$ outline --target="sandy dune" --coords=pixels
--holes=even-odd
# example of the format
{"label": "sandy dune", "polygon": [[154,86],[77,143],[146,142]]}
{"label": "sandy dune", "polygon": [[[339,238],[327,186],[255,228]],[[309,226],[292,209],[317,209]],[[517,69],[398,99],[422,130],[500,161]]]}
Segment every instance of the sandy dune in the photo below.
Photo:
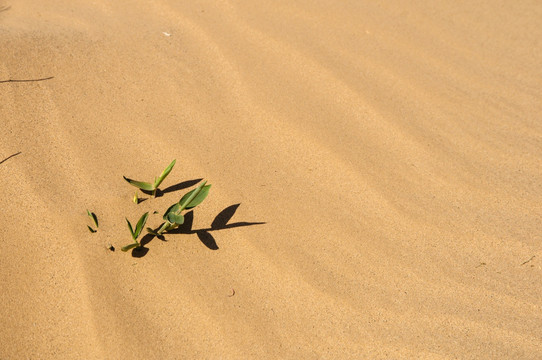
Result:
{"label": "sandy dune", "polygon": [[[60,0],[56,1],[0,0],[0,250],[0,359],[542,359],[542,3],[538,1],[407,1],[288,1]],[[135,221],[146,211],[163,211],[203,177],[213,185],[209,198],[193,212],[191,231],[150,241],[142,258],[119,250],[131,240],[123,217]],[[150,180],[175,158],[178,163],[162,186],[163,196],[132,204],[133,189],[121,176]],[[96,212],[100,222],[98,233],[89,233],[86,209]],[[162,215],[151,215],[149,225],[158,226]]]}

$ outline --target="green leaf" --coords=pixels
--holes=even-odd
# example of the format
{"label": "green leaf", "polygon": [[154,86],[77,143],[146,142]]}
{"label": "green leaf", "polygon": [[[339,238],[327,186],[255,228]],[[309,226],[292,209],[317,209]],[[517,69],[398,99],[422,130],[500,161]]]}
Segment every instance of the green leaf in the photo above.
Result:
{"label": "green leaf", "polygon": [[155,178],[154,188],[158,188],[158,187],[169,174],[174,166],[176,162],[176,159],[174,159],[162,173],[156,180]]}
{"label": "green leaf", "polygon": [[95,233],[97,230],[94,229],[87,225],[88,228],[91,233]]}
{"label": "green leaf", "polygon": [[141,245],[138,243],[131,243],[131,244],[124,246],[120,249],[124,252],[125,252],[136,247],[138,247]]}
{"label": "green leaf", "polygon": [[127,218],[125,218],[128,225],[128,227],[130,231],[132,237],[135,241],[136,237],[134,235],[134,231],[131,224]]}
{"label": "green leaf", "polygon": [[163,219],[166,220],[169,213],[174,213],[178,211],[180,206],[180,204],[178,203],[174,203],[176,204],[171,205],[166,211],[163,216]]}
{"label": "green leaf", "polygon": [[88,215],[92,220],[97,228],[99,227],[98,224],[97,216],[92,212],[90,212],[87,208],[87,213]]}
{"label": "green leaf", "polygon": [[155,188],[152,184],[145,182],[136,181],[123,176],[123,177],[127,182],[136,187],[143,190],[150,191],[154,191],[155,189]]}
{"label": "green leaf", "polygon": [[184,216],[179,214],[179,215],[172,212],[170,212],[169,214],[168,212],[168,216],[167,220],[171,223],[174,223],[178,225],[182,225],[184,222]]}
{"label": "green leaf", "polygon": [[211,185],[205,185],[201,190],[194,199],[190,202],[186,208],[189,209],[196,207],[198,205],[203,202],[206,197],[208,196],[209,190],[211,187]]}
{"label": "green leaf", "polygon": [[135,238],[136,240],[138,236],[139,236],[147,220],[149,214],[147,211],[139,220],[136,226],[135,233],[134,232]]}
{"label": "green leaf", "polygon": [[139,202],[138,193],[137,189],[136,191],[133,198],[133,202],[136,204],[140,203]]}
{"label": "green leaf", "polygon": [[207,196],[211,185],[206,185],[205,187],[205,182],[197,188],[191,191],[186,194],[181,198],[180,203],[184,205],[180,206],[183,208],[190,209],[195,207],[201,203]]}

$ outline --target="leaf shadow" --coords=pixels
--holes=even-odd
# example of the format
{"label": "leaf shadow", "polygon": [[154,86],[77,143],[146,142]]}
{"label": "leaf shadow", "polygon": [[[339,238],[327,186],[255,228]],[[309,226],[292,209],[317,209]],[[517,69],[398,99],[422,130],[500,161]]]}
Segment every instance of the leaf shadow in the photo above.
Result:
{"label": "leaf shadow", "polygon": [[[148,233],[144,235],[140,241],[141,246],[143,247],[152,241],[156,236],[152,234]],[[160,236],[161,240],[166,241],[163,237],[164,236]]]}
{"label": "leaf shadow", "polygon": [[[164,194],[177,191],[188,188],[200,182],[203,179],[196,179],[192,180],[184,181],[168,187],[162,190],[160,189],[156,189],[155,199],[156,198],[164,196]],[[149,196],[152,196],[153,192],[151,191],[140,189],[138,188],[141,192]],[[126,179],[131,180],[133,179],[126,178]]]}
{"label": "leaf shadow", "polygon": [[0,6],[0,12],[3,12],[8,10],[12,7],[10,6]]}
{"label": "leaf shadow", "polygon": [[132,250],[132,257],[137,258],[141,258],[148,254],[149,249],[145,247],[141,246],[142,247],[137,247],[133,249]]}
{"label": "leaf shadow", "polygon": [[[184,223],[177,228],[164,233],[167,234],[196,234],[201,242],[210,250],[218,250],[219,248],[214,236],[210,232],[215,231],[247,226],[267,224],[264,222],[243,222],[229,223],[240,205],[241,204],[234,204],[223,209],[215,218],[209,228],[197,229],[193,229],[194,214],[192,210],[184,214]],[[148,251],[144,246],[151,242],[156,236],[148,232],[140,241],[142,247],[138,251],[146,249],[143,254],[140,253],[136,254],[142,256],[135,256],[135,251],[132,252],[132,256],[137,257],[145,256]],[[163,241],[167,241],[164,236],[158,236],[159,239]]]}
{"label": "leaf shadow", "polygon": [[168,232],[168,234],[196,234],[201,242],[208,248],[211,250],[218,250],[219,248],[214,237],[210,232],[215,231],[247,226],[260,225],[267,224],[264,222],[243,222],[229,223],[240,205],[241,204],[234,204],[223,209],[215,218],[209,228],[197,229],[193,229],[193,211],[190,211],[185,214],[185,220],[184,224],[173,230]]}
{"label": "leaf shadow", "polygon": [[140,243],[141,246],[136,248],[132,249],[132,257],[140,258],[145,256],[148,253],[149,249],[144,246],[151,242],[154,236],[154,235],[147,233],[141,238]]}
{"label": "leaf shadow", "polygon": [[184,181],[168,187],[162,190],[158,189],[157,188],[156,197],[160,197],[168,193],[177,191],[185,189],[195,185],[204,179],[195,179],[193,180]]}

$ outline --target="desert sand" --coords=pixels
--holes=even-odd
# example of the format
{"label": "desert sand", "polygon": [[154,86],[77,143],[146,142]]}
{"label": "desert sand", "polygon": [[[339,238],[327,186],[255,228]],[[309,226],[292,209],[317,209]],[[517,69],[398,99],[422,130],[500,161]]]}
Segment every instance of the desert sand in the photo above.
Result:
{"label": "desert sand", "polygon": [[[290,1],[60,0],[56,1],[0,0],[0,359],[542,359],[542,3],[538,1]],[[213,185],[207,199],[191,213],[190,230],[147,240],[144,254],[120,251],[131,239],[124,217],[133,222],[150,210],[148,226],[159,226],[162,212],[202,179]],[[178,163],[160,188],[167,190],[136,205],[131,200],[135,189],[121,177],[150,181],[175,158]],[[89,233],[87,208],[100,219],[97,233]]]}

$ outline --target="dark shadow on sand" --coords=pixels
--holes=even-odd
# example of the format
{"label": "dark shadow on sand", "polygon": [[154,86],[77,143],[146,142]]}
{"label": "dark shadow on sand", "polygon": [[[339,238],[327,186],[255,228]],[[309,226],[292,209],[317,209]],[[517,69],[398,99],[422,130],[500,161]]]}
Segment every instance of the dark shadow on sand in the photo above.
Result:
{"label": "dark shadow on sand", "polygon": [[208,248],[212,250],[216,250],[219,249],[215,239],[210,232],[215,231],[241,227],[266,224],[263,222],[243,222],[229,223],[229,222],[235,213],[240,204],[236,204],[228,207],[223,210],[217,215],[209,228],[197,229],[192,229],[193,223],[193,211],[190,211],[185,214],[185,223],[167,234],[196,234],[202,243]]}
{"label": "dark shadow on sand", "polygon": [[184,181],[168,187],[163,190],[157,190],[157,197],[162,196],[165,194],[185,189],[193,186],[197,184],[204,179],[195,179],[193,180]]}
{"label": "dark shadow on sand", "polygon": [[[160,189],[156,189],[156,193],[155,196],[156,198],[164,196],[164,194],[181,190],[188,188],[200,182],[203,179],[196,179],[192,180],[184,181],[168,187],[162,190]],[[152,191],[150,191],[139,189],[140,191],[146,195],[151,196],[152,196]],[[131,180],[133,179],[125,178]]]}
{"label": "dark shadow on sand", "polygon": [[[215,239],[211,233],[213,231],[249,226],[267,224],[264,222],[243,222],[229,223],[240,204],[236,204],[228,207],[223,210],[217,215],[209,228],[197,229],[193,229],[194,212],[190,211],[184,214],[184,224],[173,230],[167,232],[163,235],[178,234],[196,234],[201,242],[210,250],[218,250],[219,248]],[[142,247],[152,241],[155,236],[147,233],[141,240]],[[159,236],[158,238],[163,241],[167,241],[164,236]],[[146,251],[144,255],[136,257],[141,257],[145,255]],[[135,256],[133,251],[132,256]]]}

